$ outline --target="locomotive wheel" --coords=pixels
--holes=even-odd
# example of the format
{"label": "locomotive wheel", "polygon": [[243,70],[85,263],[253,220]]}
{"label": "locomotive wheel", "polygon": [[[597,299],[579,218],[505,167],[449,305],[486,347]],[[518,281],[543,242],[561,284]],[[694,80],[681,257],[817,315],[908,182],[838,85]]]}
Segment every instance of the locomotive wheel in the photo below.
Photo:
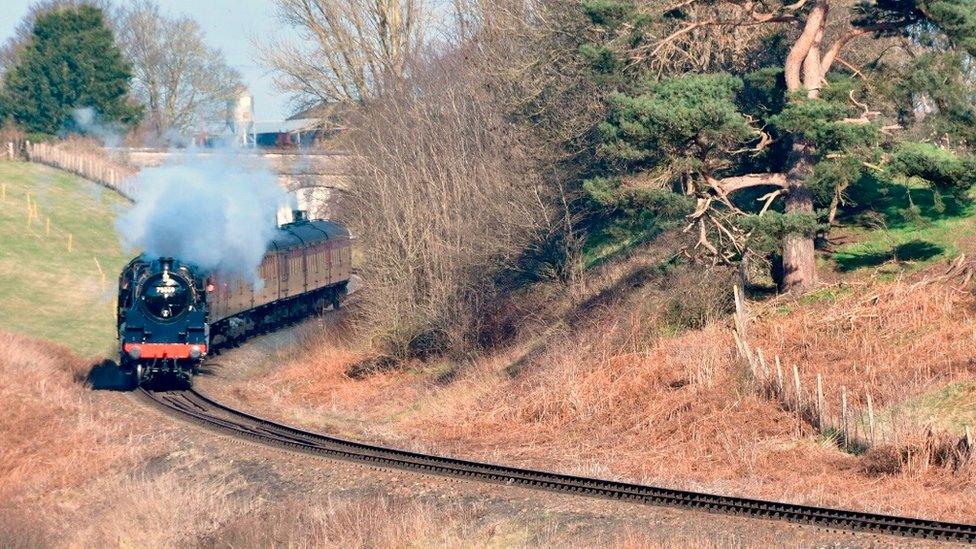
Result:
{"label": "locomotive wheel", "polygon": [[338,293],[334,293],[332,296],[332,306],[334,310],[339,310],[340,308],[340,301]]}

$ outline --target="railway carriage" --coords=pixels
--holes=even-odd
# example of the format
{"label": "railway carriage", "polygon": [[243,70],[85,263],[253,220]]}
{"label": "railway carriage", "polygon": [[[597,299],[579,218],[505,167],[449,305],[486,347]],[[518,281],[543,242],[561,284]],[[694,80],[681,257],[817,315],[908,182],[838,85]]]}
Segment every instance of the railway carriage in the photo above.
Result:
{"label": "railway carriage", "polygon": [[349,232],[342,226],[328,220],[307,220],[303,212],[295,211],[293,222],[281,226],[269,246],[260,266],[256,283],[216,272],[207,272],[174,258],[134,258],[120,274],[117,315],[120,350],[120,366],[124,371],[134,373],[140,384],[167,373],[188,382],[203,359],[221,346],[241,340],[253,334],[271,330],[330,306],[337,309],[346,294],[351,272],[352,246]]}

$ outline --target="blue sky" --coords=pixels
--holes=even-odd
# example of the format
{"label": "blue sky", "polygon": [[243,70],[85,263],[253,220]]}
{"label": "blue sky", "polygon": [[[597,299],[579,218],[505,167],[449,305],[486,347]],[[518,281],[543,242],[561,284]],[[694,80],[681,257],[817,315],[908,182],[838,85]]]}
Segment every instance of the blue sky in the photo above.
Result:
{"label": "blue sky", "polygon": [[[274,91],[272,79],[265,69],[259,66],[253,42],[277,33],[294,31],[280,25],[275,18],[272,3],[268,0],[157,0],[161,8],[166,14],[191,16],[204,28],[209,44],[222,50],[229,63],[240,71],[254,98],[255,106],[255,120],[260,121],[281,120],[288,115],[287,98]],[[26,13],[33,0],[3,0],[3,7],[0,11],[0,42],[5,41]],[[124,5],[126,0],[116,0],[117,4]]]}

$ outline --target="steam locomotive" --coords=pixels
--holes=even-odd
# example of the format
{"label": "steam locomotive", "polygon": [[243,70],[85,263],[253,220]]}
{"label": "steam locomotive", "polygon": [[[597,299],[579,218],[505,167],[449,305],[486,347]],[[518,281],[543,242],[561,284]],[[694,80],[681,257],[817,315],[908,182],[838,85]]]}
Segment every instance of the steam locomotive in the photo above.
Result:
{"label": "steam locomotive", "polygon": [[261,262],[258,283],[202,270],[177,258],[164,257],[156,258],[137,257],[128,263],[119,276],[117,316],[121,369],[143,386],[165,375],[188,385],[203,359],[220,347],[299,319],[330,306],[337,309],[346,295],[351,272],[352,251],[350,233],[343,227],[328,220],[308,220],[303,211],[294,211],[292,222],[280,226]]}

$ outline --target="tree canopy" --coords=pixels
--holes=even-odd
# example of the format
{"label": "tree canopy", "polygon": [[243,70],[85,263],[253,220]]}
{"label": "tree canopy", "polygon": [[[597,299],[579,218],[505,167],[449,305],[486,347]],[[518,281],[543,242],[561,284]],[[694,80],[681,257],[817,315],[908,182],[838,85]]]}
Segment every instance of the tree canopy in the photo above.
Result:
{"label": "tree canopy", "polygon": [[118,15],[120,39],[125,56],[132,63],[133,81],[133,95],[145,108],[145,123],[156,137],[163,137],[173,132],[187,132],[200,129],[212,130],[223,126],[228,118],[228,110],[244,88],[239,72],[228,65],[221,51],[207,46],[202,27],[190,17],[168,17],[161,13],[158,4],[149,0],[129,3]]}
{"label": "tree canopy", "polygon": [[29,41],[17,55],[17,61],[4,75],[3,101],[5,114],[28,130],[52,134],[62,131],[79,129],[73,115],[77,109],[91,108],[101,123],[131,125],[139,120],[141,109],[128,100],[131,65],[124,59],[111,30],[106,24],[102,10],[91,6],[81,5],[57,9],[37,16]]}
{"label": "tree canopy", "polygon": [[[586,0],[583,7],[593,27],[602,31],[579,51],[590,61],[594,75],[618,89],[607,97],[607,114],[597,131],[598,169],[583,185],[594,200],[643,225],[648,218],[680,220],[699,235],[695,249],[719,262],[738,262],[750,256],[775,263],[784,289],[806,290],[815,278],[814,239],[836,221],[841,206],[864,203],[860,194],[868,187],[909,180],[930,186],[938,197],[950,196],[960,200],[974,183],[974,123],[976,119],[976,3],[972,0],[877,0],[836,7],[826,0],[803,0],[793,3],[734,1],[712,3],[684,2],[666,9],[619,0]],[[747,27],[763,40],[744,49],[719,31],[738,32]],[[864,49],[869,54],[848,53],[856,40],[880,45]],[[670,194],[689,204],[677,216]]]}

